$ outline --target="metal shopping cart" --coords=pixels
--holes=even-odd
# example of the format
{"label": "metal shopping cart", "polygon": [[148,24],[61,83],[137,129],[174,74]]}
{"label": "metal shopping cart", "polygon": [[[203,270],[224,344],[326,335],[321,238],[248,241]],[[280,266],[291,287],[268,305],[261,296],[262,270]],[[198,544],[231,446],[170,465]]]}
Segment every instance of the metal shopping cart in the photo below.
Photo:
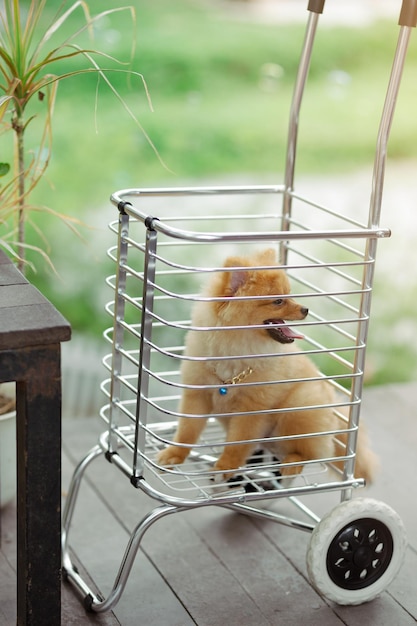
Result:
{"label": "metal shopping cart", "polygon": [[[400,17],[400,33],[378,135],[370,207],[365,215],[347,215],[338,207],[331,208],[295,192],[294,177],[299,114],[317,25],[326,0],[309,0],[307,28],[291,108],[285,181],[282,185],[123,190],[113,194],[111,201],[119,210],[118,222],[110,224],[118,243],[108,251],[116,266],[115,275],[107,279],[115,297],[107,307],[114,324],[105,334],[112,351],[103,361],[110,374],[102,387],[109,400],[100,413],[107,426],[98,443],[80,463],[72,478],[63,518],[63,572],[84,599],[85,607],[99,613],[110,609],[119,601],[144,533],[162,517],[196,507],[217,506],[312,533],[307,555],[307,569],[312,584],[323,596],[342,604],[357,604],[373,599],[393,580],[403,560],[407,538],[400,518],[387,504],[367,498],[352,498],[354,492],[365,484],[363,477],[355,475],[355,461],[377,240],[390,236],[390,230],[379,226],[387,144],[410,34],[417,21],[417,2],[404,0]],[[297,462],[283,466],[282,460],[268,450],[268,438],[256,440],[255,451],[245,463],[235,469],[232,480],[214,468],[224,446],[238,443],[225,440],[223,429],[212,415],[182,415],[177,404],[186,387],[179,370],[188,357],[184,349],[184,339],[191,326],[192,307],[208,298],[199,289],[209,276],[225,271],[218,259],[237,252],[247,254],[261,247],[274,248],[278,254],[277,268],[284,269],[291,280],[293,297],[308,304],[310,315],[299,323],[305,337],[296,349],[318,363],[320,375],[335,391],[336,402],[314,405],[319,409],[331,409],[338,418],[338,427],[325,434],[339,441],[338,456],[304,460],[302,472]],[[80,484],[89,463],[102,455],[129,478],[133,488],[144,491],[156,505],[137,525],[130,538],[111,592],[106,600],[94,592],[72,563],[68,539]],[[182,447],[173,437],[179,419],[203,419],[208,423],[184,463],[169,466],[160,464],[158,454],[168,445]],[[198,381],[192,386],[203,393],[227,393],[229,387],[245,388],[263,383],[244,375],[226,382]],[[340,501],[320,519],[306,504],[305,495],[335,493]],[[239,359],[278,358],[277,354],[240,354]],[[192,357],[198,360],[237,359],[236,355],[211,356],[203,355]],[[294,507],[294,515],[284,515],[279,506],[283,498]],[[307,438],[317,436],[317,431],[296,436]],[[198,331],[222,332],[216,326]],[[293,412],[305,410],[306,406],[291,406]],[[251,410],[254,421],[262,411]],[[238,330],[251,330],[250,326],[239,326]],[[277,415],[286,409],[272,408]],[[215,416],[231,419],[230,413]]]}

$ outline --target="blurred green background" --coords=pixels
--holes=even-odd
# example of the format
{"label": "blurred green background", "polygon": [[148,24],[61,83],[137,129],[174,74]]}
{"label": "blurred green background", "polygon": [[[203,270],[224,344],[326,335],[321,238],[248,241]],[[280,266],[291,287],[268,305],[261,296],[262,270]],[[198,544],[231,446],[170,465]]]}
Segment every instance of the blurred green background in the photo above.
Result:
{"label": "blurred green background", "polygon": [[[238,175],[249,183],[282,183],[290,102],[306,24],[264,24],[242,19],[225,9],[225,2],[192,0],[141,0],[135,4],[138,24],[133,25],[126,12],[104,19],[96,29],[92,47],[105,50],[110,55],[129,60],[134,27],[138,39],[133,68],[143,74],[153,102],[152,112],[139,79],[130,84],[122,74],[111,77],[159,152],[160,159],[142,134],[102,82],[98,86],[98,107],[95,113],[96,77],[92,74],[61,82],[55,111],[53,157],[42,185],[36,190],[36,202],[80,219],[81,238],[73,234],[63,223],[40,212],[32,217],[37,226],[30,231],[30,242],[47,249],[58,273],[58,277],[35,255],[36,273],[28,276],[70,320],[74,330],[97,338],[109,322],[102,309],[108,296],[103,281],[110,270],[104,254],[111,239],[105,226],[115,212],[108,202],[110,193],[121,188],[214,181],[218,183]],[[378,21],[370,27],[319,27],[306,96],[303,104],[297,168],[298,176],[332,176],[370,166],[373,160],[377,130],[398,34],[396,22]],[[375,355],[368,382],[407,380],[414,375],[417,347],[397,334],[397,342],[383,348],[379,338],[398,317],[398,310],[390,307],[385,315],[376,315],[375,324],[387,325],[372,332],[370,352]],[[412,38],[390,144],[390,160],[416,158],[417,117],[416,110],[417,40]],[[119,1],[90,0],[91,13],[125,4]],[[401,316],[414,321],[415,284],[407,305],[402,303]],[[83,22],[82,13],[75,12],[67,26],[73,33],[77,19]],[[53,12],[61,0],[50,0],[47,7]],[[41,103],[36,103],[34,113],[42,115]],[[31,139],[35,151],[37,137]]]}

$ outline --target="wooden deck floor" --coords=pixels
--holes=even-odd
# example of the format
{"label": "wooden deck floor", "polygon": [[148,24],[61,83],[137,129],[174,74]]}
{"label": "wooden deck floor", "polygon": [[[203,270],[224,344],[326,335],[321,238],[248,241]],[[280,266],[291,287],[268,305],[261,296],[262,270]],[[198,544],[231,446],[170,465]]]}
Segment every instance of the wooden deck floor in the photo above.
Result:
{"label": "wooden deck floor", "polygon": [[[415,624],[417,620],[417,533],[417,508],[415,482],[417,471],[416,384],[365,389],[362,411],[381,461],[381,470],[376,484],[357,493],[382,500],[393,507],[401,516],[407,529],[409,545],[401,571],[389,588],[376,601],[356,607],[341,607],[325,601],[312,588],[306,575],[305,558],[309,534],[271,522],[256,520],[214,506],[170,516],[158,521],[146,534],[122,598],[112,613],[101,615],[87,614],[67,583],[63,585],[62,624],[106,624],[169,626],[249,626],[286,625],[331,626],[342,625],[353,626],[365,624],[384,626]],[[123,475],[106,462],[99,460],[92,465],[80,495],[72,537],[81,563],[93,577],[105,595],[113,583],[130,531],[141,517],[144,505],[150,508],[149,500],[140,492],[134,492]],[[0,555],[0,626],[11,626],[15,621],[15,571],[14,506],[2,511],[2,543]],[[96,435],[103,429],[99,419],[68,419],[64,420],[63,497],[74,465],[96,441]],[[309,506],[320,515],[337,503],[335,496],[310,495]],[[272,505],[285,511],[289,504],[284,499]]]}

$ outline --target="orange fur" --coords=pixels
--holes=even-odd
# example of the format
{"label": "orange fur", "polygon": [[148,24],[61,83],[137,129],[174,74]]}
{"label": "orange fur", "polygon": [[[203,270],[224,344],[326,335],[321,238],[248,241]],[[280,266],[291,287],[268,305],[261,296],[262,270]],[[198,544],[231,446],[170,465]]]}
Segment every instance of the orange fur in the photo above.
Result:
{"label": "orange fur", "polygon": [[[184,360],[182,368],[182,381],[187,385],[216,385],[215,389],[184,388],[179,410],[185,416],[203,416],[180,418],[174,441],[183,444],[196,444],[210,415],[231,412],[231,416],[218,418],[223,424],[228,442],[275,437],[283,437],[342,429],[340,420],[331,408],[323,409],[290,410],[296,407],[335,403],[333,388],[326,380],[300,382],[295,379],[316,377],[320,374],[314,364],[291,343],[282,343],[273,338],[264,324],[265,320],[303,320],[309,311],[289,296],[290,288],[288,279],[284,271],[269,266],[276,264],[275,251],[268,249],[250,258],[233,257],[226,260],[225,267],[232,269],[214,274],[203,295],[211,297],[228,299],[225,301],[199,301],[194,308],[192,326],[203,329],[188,332],[186,343],[186,357],[207,357],[207,360]],[[298,465],[281,469],[284,476],[301,472],[304,461],[336,456],[344,453],[329,435],[264,443],[283,463],[298,463]],[[244,464],[256,447],[254,443],[226,445],[215,466],[215,470],[222,470],[226,478]],[[372,480],[377,459],[368,446],[366,436],[361,427],[356,448],[356,473],[368,481]],[[190,448],[171,445],[159,453],[159,463],[169,466],[182,463],[190,452]],[[250,367],[254,370],[243,382],[263,384],[254,386],[229,387],[226,395],[219,395],[219,386]],[[263,296],[257,300],[240,300],[242,296]],[[287,409],[284,413],[267,413],[270,409]],[[267,411],[261,415],[244,415],[251,411]],[[241,355],[258,355],[254,360]],[[273,359],[261,354],[277,354]],[[269,269],[253,270],[254,265]],[[241,329],[229,328],[237,325],[246,327]],[[216,330],[203,330],[208,327],[216,327]],[[221,357],[236,357],[222,361]]]}

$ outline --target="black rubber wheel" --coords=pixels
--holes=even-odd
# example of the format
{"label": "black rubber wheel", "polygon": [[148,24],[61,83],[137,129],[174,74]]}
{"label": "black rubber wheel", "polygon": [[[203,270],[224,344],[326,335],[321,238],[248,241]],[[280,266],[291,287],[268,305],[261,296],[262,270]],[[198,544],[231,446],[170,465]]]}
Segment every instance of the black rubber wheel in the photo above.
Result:
{"label": "black rubber wheel", "polygon": [[328,513],[317,525],[313,531],[307,553],[307,568],[310,580],[316,590],[330,600],[343,605],[357,605],[374,599],[392,582],[403,562],[407,542],[405,530],[401,519],[393,509],[384,503],[367,498],[357,498],[340,504]]}
{"label": "black rubber wheel", "polygon": [[335,537],[329,547],[327,555],[327,569],[330,579],[341,588],[350,590],[361,589],[373,584],[385,573],[391,561],[393,553],[393,538],[390,530],[382,521],[371,518],[361,518],[346,525]]}

